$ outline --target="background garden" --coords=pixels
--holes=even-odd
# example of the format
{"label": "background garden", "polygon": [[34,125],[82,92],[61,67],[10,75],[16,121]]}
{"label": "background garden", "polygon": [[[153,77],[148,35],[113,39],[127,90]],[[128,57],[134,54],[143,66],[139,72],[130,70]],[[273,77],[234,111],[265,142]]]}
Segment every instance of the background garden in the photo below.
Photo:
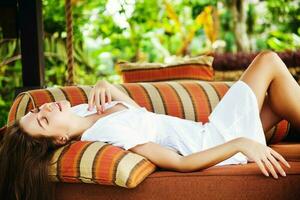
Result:
{"label": "background garden", "polygon": [[[290,51],[294,52],[300,49],[300,4],[298,0],[286,1],[282,0],[250,1],[236,0],[232,1],[228,0],[139,0],[108,0],[104,1],[80,0],[73,0],[74,57],[75,61],[75,84],[93,84],[99,79],[105,79],[113,83],[118,83],[122,82],[116,63],[120,61],[143,62],[166,62],[179,57],[190,56],[195,56],[205,53],[216,53],[220,54],[228,52],[234,53],[239,52],[249,53],[269,49],[279,52]],[[67,62],[65,41],[66,39],[65,0],[43,0],[44,40],[45,70],[46,87],[64,85],[66,82],[66,68]],[[15,94],[15,89],[22,86],[20,44],[18,39],[3,39],[0,27],[0,127],[6,123],[7,114]]]}

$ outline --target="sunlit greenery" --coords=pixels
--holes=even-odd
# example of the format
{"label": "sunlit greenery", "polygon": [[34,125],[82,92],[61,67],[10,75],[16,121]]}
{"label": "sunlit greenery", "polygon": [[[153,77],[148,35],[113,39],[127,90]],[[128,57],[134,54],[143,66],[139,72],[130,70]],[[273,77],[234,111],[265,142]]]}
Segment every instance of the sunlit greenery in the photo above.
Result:
{"label": "sunlit greenery", "polygon": [[[198,0],[117,0],[96,1],[92,0],[73,0],[74,53],[75,63],[76,84],[93,84],[98,79],[104,78],[113,83],[118,83],[122,81],[115,67],[117,62],[121,60],[132,61],[165,62],[181,56],[195,56],[203,53],[214,52],[239,52],[241,47],[237,46],[237,36],[234,30],[233,15],[231,1],[227,0],[220,1]],[[244,34],[248,39],[249,50],[253,52],[265,49],[271,49],[276,51],[299,50],[300,46],[300,13],[299,2],[295,0],[286,1],[280,0],[254,1],[244,1],[246,19],[244,23],[246,30]],[[43,13],[45,36],[44,43],[46,86],[64,85],[66,81],[66,65],[67,61],[65,45],[66,36],[65,27],[65,9],[64,0],[43,0]],[[14,92],[17,87],[22,87],[20,52],[20,44],[16,39],[8,40],[2,38],[0,29],[0,127],[6,122],[7,113],[14,97]]]}

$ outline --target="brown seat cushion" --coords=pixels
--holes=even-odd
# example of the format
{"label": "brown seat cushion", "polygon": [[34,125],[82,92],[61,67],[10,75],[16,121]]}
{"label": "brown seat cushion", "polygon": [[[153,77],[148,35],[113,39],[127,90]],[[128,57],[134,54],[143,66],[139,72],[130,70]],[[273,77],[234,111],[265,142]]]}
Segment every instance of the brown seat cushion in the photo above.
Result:
{"label": "brown seat cushion", "polygon": [[67,200],[71,198],[75,200],[87,199],[92,200],[101,200],[112,199],[116,200],[129,199],[141,199],[145,200],[160,199],[187,199],[191,200],[208,199],[226,199],[230,200],[235,199],[261,199],[276,200],[299,199],[300,191],[300,162],[289,162],[292,168],[286,170],[287,176],[276,179],[269,177],[265,177],[260,171],[256,164],[252,163],[244,165],[232,165],[211,167],[207,169],[189,173],[184,173],[169,171],[157,171],[148,176],[142,183],[133,190],[129,190],[125,188],[108,187],[104,185],[84,184],[79,184],[57,183],[56,188],[57,200]]}
{"label": "brown seat cushion", "polygon": [[[176,176],[185,175],[189,176],[189,174],[194,176],[211,175],[243,175],[256,174],[260,174],[262,173],[255,162],[251,162],[244,165],[240,164],[241,165],[235,165],[215,166],[194,172],[188,173],[181,173],[164,170],[160,168],[157,170],[164,173],[155,173],[150,176],[152,176],[156,177],[157,176],[168,176],[172,175]],[[300,143],[294,143],[284,142],[286,143],[281,143],[270,145],[269,146],[273,149],[279,153],[288,161],[291,166],[291,168],[287,168],[282,164],[288,175],[289,174],[300,174]],[[167,172],[162,172],[165,171]]]}
{"label": "brown seat cushion", "polygon": [[[161,170],[161,169],[150,175],[148,176],[154,177],[175,176],[182,176],[186,177],[191,176],[205,176],[209,175],[216,176],[221,176],[232,175],[236,176],[253,175],[259,175],[264,176],[258,167],[256,163],[248,163],[244,165],[240,164],[241,165],[233,165],[215,166],[205,169],[193,172],[183,173],[172,171],[165,170]],[[298,162],[290,161],[291,168],[287,168],[282,165],[287,175],[292,174],[300,174],[300,162]]]}
{"label": "brown seat cushion", "polygon": [[288,161],[300,161],[300,143],[292,142],[280,142],[282,143],[273,144],[269,145],[270,147],[279,153]]}

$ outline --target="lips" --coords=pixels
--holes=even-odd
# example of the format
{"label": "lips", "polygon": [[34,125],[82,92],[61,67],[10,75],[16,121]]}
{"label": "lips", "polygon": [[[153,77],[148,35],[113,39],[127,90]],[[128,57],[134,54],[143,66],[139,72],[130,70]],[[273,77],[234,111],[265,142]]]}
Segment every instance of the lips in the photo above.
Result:
{"label": "lips", "polygon": [[58,107],[61,112],[62,110],[61,104],[56,102],[56,104]]}

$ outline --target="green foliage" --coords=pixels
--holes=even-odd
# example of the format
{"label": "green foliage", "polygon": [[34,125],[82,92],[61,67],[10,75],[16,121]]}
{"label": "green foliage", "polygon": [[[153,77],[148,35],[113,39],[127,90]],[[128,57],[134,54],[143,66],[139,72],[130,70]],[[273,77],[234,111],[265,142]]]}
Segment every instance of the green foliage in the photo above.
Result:
{"label": "green foliage", "polygon": [[[270,27],[270,31],[268,33],[267,38],[267,42],[268,48],[272,49],[276,51],[281,51],[290,50],[294,51],[300,48],[300,34],[297,32],[300,26],[300,10],[299,1],[269,0],[267,0],[267,6],[268,12],[266,16],[267,20],[266,25]],[[276,27],[273,26],[276,25]]]}
{"label": "green foliage", "polygon": [[[99,79],[105,79],[113,83],[121,83],[121,78],[115,70],[115,63],[121,60],[132,61],[140,61],[161,62],[175,55],[182,46],[187,35],[191,33],[196,17],[203,11],[206,6],[213,6],[218,9],[219,27],[218,41],[226,44],[218,51],[231,52],[236,52],[235,37],[233,31],[232,17],[228,8],[229,0],[218,1],[200,0],[178,0],[174,1],[154,0],[121,1],[120,9],[113,12],[108,10],[110,0],[102,1],[84,0],[74,0],[73,13],[74,46],[75,80],[76,84],[93,84]],[[268,0],[247,4],[247,31],[253,40],[252,51],[258,51],[264,49],[270,49],[278,51],[291,50],[296,50],[300,48],[300,7],[295,0],[286,1],[282,0]],[[45,68],[45,86],[65,85],[67,76],[66,66],[67,62],[66,50],[65,11],[65,0],[43,0],[43,15],[45,35],[44,42]],[[8,112],[14,97],[14,92],[18,87],[22,87],[20,52],[20,43],[16,40],[3,40],[0,28],[0,126],[5,124]],[[184,54],[194,56],[206,51],[211,47],[203,27],[198,26]],[[170,4],[178,21],[178,25],[168,14],[166,10],[166,1]],[[115,16],[125,16],[125,24],[120,25],[121,19]]]}
{"label": "green foliage", "polygon": [[257,18],[256,10],[255,9],[255,5],[253,4],[249,4],[247,14],[247,18],[246,22],[247,26],[247,31],[249,34],[253,34],[255,30],[254,29]]}
{"label": "green foliage", "polygon": [[271,24],[276,24],[277,29],[280,31],[287,33],[297,33],[297,30],[300,26],[300,5],[299,0],[288,0],[290,1],[282,0],[268,0],[267,3],[267,7],[269,12],[267,13],[268,21]]}
{"label": "green foliage", "polygon": [[7,114],[9,110],[13,100],[14,96],[14,88],[20,87],[20,84],[22,80],[21,73],[21,64],[19,54],[19,43],[15,40],[2,40],[0,43],[0,128],[6,123],[7,118]]}
{"label": "green foliage", "polygon": [[270,47],[276,51],[284,51],[286,50],[295,51],[300,48],[300,37],[297,35],[293,33],[285,33],[278,31],[274,31],[272,32],[271,32],[267,41],[267,43]]}

